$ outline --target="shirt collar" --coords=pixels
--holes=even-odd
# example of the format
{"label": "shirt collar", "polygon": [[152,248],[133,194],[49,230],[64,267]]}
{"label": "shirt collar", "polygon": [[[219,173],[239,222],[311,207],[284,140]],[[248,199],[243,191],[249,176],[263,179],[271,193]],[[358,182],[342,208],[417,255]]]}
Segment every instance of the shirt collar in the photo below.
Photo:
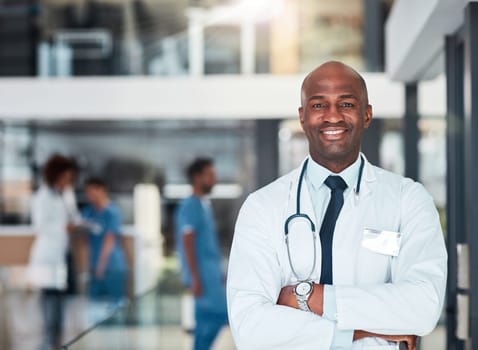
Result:
{"label": "shirt collar", "polygon": [[337,174],[324,167],[317,163],[309,155],[309,161],[307,167],[307,181],[312,185],[315,190],[318,190],[324,183],[324,182],[329,175],[337,175],[341,176],[346,183],[348,187],[346,188],[350,189],[355,187],[359,173],[360,167],[360,154],[355,161],[355,162],[341,172]]}

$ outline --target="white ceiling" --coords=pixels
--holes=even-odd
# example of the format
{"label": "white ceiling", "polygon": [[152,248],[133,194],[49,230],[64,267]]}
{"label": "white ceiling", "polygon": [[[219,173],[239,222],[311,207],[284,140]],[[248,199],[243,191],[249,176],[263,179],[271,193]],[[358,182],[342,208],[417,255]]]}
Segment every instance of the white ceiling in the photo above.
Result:
{"label": "white ceiling", "polygon": [[395,0],[385,28],[386,60],[386,71],[395,81],[410,82],[433,78],[444,71],[444,58],[443,54],[445,41],[445,36],[454,33],[463,23],[464,9],[469,0]]}
{"label": "white ceiling", "polygon": [[[300,99],[300,87],[304,75],[279,76],[275,75],[225,75],[223,76],[207,76],[200,78],[183,77],[159,78],[136,77],[100,78],[54,78],[46,79],[30,78],[0,79],[0,119],[57,119],[96,120],[100,119],[123,120],[148,119],[239,119],[296,118]],[[389,118],[401,118],[404,113],[404,87],[402,83],[392,82],[384,73],[363,73],[369,92],[369,97],[376,117]],[[445,114],[445,81],[442,76],[434,80],[419,85],[420,102],[419,110],[422,116],[439,116]]]}

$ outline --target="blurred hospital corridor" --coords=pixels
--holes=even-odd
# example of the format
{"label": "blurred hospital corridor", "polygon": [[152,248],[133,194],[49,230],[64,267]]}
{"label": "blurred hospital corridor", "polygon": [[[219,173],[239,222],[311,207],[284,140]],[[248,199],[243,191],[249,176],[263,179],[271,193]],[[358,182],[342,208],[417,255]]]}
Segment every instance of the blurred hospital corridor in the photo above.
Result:
{"label": "blurred hospital corridor", "polygon": [[[162,296],[154,289],[130,304],[117,307],[103,303],[88,301],[85,297],[72,296],[67,298],[66,307],[63,339],[64,349],[77,350],[97,349],[102,350],[147,350],[151,349],[186,350],[191,348],[192,337],[182,326],[178,317],[181,313],[181,298],[177,296]],[[10,292],[0,294],[0,349],[21,350],[38,349],[42,339],[42,322],[39,310],[38,294],[26,292]],[[229,328],[225,327],[221,332],[215,342],[213,350],[235,350]]]}
{"label": "blurred hospital corridor", "polygon": [[[301,343],[346,341],[358,348],[393,348],[397,332],[413,343],[415,335],[434,331],[419,340],[417,350],[478,350],[478,45],[478,0],[0,0],[0,350],[157,350],[191,350],[197,342],[207,348],[220,329],[212,350],[235,350],[235,343],[278,348]],[[347,144],[354,145],[339,161],[360,154],[346,167],[327,168],[313,159],[313,152],[330,143]],[[297,328],[290,328],[290,314],[280,318],[281,292],[301,285],[306,289],[287,305],[318,313],[325,321],[295,312]],[[319,274],[338,277],[319,284],[332,295],[319,312],[307,306]],[[326,199],[333,199],[325,180],[349,169],[350,181],[340,189],[326,221]],[[315,246],[304,246],[309,242],[289,235],[290,220],[309,218]],[[352,287],[357,293],[379,285],[386,298],[372,291],[376,305],[361,295],[344,307],[337,289]],[[332,69],[327,84],[310,83],[321,76],[312,74],[326,62]],[[389,190],[371,191],[383,176],[373,176],[374,170],[398,184]],[[354,86],[358,91],[326,95],[313,89],[335,83],[329,92]],[[297,173],[287,190],[267,185]],[[227,288],[233,321],[225,328]],[[292,273],[294,263],[310,272],[307,278]],[[309,317],[321,327],[321,338],[315,338]],[[326,222],[329,235],[323,241],[318,224]],[[319,176],[308,175],[307,165],[325,177],[314,185]],[[387,289],[411,282],[396,295]],[[194,169],[197,160],[208,161],[204,169]],[[277,337],[263,337],[256,324]],[[267,187],[271,196],[253,194]],[[370,337],[366,329],[385,330]],[[408,186],[411,200],[401,201]],[[242,212],[248,220],[236,226]],[[341,225],[352,217],[358,224]],[[334,126],[325,118],[338,117]],[[424,236],[429,231],[437,245]],[[337,84],[343,78],[354,83]],[[312,102],[328,97],[328,103]],[[347,321],[342,330],[338,319]],[[358,191],[363,182],[362,201]]]}

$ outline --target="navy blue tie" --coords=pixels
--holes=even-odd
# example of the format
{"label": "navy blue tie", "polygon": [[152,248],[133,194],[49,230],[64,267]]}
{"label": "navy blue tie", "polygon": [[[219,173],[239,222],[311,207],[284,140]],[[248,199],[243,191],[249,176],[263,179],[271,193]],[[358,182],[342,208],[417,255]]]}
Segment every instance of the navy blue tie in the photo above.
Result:
{"label": "navy blue tie", "polygon": [[344,202],[343,193],[347,186],[344,180],[339,176],[334,176],[332,175],[327,177],[324,183],[331,189],[331,196],[322,224],[320,231],[321,246],[322,252],[322,260],[320,284],[332,284],[333,280],[332,265],[332,248],[334,231],[337,219]]}

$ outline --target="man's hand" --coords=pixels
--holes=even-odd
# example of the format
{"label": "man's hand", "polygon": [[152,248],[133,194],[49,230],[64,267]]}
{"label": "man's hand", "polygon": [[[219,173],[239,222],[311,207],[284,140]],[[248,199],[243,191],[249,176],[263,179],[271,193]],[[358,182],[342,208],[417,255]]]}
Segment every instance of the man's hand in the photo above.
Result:
{"label": "man's hand", "polygon": [[286,306],[299,309],[296,297],[294,293],[294,288],[295,286],[290,285],[282,288],[279,295],[277,302],[278,305]]}
{"label": "man's hand", "polygon": [[[322,316],[323,312],[323,293],[324,289],[323,285],[313,283],[313,290],[308,300],[308,305],[312,312],[318,315]],[[294,291],[295,285],[290,285],[282,288],[278,297],[277,304],[280,305],[291,307],[298,309],[299,308],[296,297]]]}
{"label": "man's hand", "polygon": [[77,230],[77,226],[76,225],[72,223],[68,223],[66,227],[66,229],[67,233],[72,234]]}
{"label": "man's hand", "polygon": [[353,340],[355,341],[363,338],[370,337],[375,337],[383,339],[388,341],[399,342],[405,342],[407,345],[407,350],[416,350],[417,336],[413,335],[386,335],[373,333],[361,330],[355,330],[354,333]]}
{"label": "man's hand", "polygon": [[198,297],[202,295],[202,287],[199,278],[192,278],[191,287],[191,293],[192,293],[194,297]]}
{"label": "man's hand", "polygon": [[105,265],[100,262],[99,262],[97,266],[96,267],[95,272],[95,276],[97,280],[102,280],[104,278],[105,270]]}

